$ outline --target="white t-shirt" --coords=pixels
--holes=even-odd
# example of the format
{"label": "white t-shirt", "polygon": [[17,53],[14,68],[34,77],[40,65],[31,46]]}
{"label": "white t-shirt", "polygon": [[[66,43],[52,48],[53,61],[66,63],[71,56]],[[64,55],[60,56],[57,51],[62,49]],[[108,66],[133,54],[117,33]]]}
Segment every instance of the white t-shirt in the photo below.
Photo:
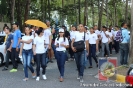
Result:
{"label": "white t-shirt", "polygon": [[95,33],[91,34],[90,34],[88,38],[89,42],[89,44],[96,44],[96,42],[98,38],[97,34]]}
{"label": "white t-shirt", "polygon": [[99,30],[95,30],[95,34],[100,35],[100,31]]}
{"label": "white t-shirt", "polygon": [[35,50],[37,54],[40,54],[45,53],[44,48],[44,40],[45,40],[43,35],[42,37],[36,36],[34,40],[34,44],[36,45],[36,50]]}
{"label": "white t-shirt", "polygon": [[[82,32],[76,31],[73,37],[74,40],[75,38],[75,42],[79,41],[84,40],[84,32],[80,33]],[[87,34],[85,32],[85,41],[89,40],[87,38]]]}
{"label": "white t-shirt", "polygon": [[[30,44],[24,43],[23,49],[27,50],[32,49],[32,41]],[[26,36],[26,35],[22,37],[22,40],[27,41],[34,38],[32,37],[34,36]]]}
{"label": "white t-shirt", "polygon": [[76,31],[70,31],[70,39],[72,40],[73,37]]}
{"label": "white t-shirt", "polygon": [[45,44],[49,44],[50,43],[49,38],[51,36],[51,32],[50,29],[45,29],[44,32],[44,38],[46,38],[45,43]]}
{"label": "white t-shirt", "polygon": [[112,32],[108,32],[109,37],[109,41],[111,41],[112,43],[112,39],[113,35]]}
{"label": "white t-shirt", "polygon": [[56,37],[55,41],[55,45],[59,44],[59,46],[60,47],[56,47],[56,51],[66,51],[66,48],[60,45],[60,44],[69,45],[68,39],[66,37],[64,42],[64,38],[62,37],[60,37],[58,41]]}
{"label": "white t-shirt", "polygon": [[[109,40],[106,36],[103,31],[101,33],[102,43],[107,43]],[[108,32],[109,31],[104,32],[108,35],[109,35]]]}

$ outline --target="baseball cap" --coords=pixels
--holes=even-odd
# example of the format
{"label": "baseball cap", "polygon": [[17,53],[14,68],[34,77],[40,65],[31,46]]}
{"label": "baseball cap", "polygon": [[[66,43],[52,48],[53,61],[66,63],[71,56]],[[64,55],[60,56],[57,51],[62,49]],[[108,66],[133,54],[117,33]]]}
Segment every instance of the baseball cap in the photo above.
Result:
{"label": "baseball cap", "polygon": [[19,23],[17,22],[13,22],[12,25],[15,25],[19,26]]}
{"label": "baseball cap", "polygon": [[64,29],[60,28],[59,31],[60,32],[64,32]]}

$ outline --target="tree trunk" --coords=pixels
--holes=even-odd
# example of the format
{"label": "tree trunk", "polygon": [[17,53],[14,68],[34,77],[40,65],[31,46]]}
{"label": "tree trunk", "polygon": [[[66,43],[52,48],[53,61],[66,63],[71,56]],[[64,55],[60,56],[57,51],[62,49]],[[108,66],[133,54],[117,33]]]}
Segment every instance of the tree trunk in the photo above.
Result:
{"label": "tree trunk", "polygon": [[125,13],[125,22],[128,22],[128,0],[126,0],[126,4]]}
{"label": "tree trunk", "polygon": [[84,16],[84,25],[87,25],[87,23],[88,15],[87,17],[88,9],[87,11],[88,5],[88,0],[84,0],[86,1],[83,3],[85,3]]}
{"label": "tree trunk", "polygon": [[95,21],[94,14],[94,7],[93,0],[91,0],[91,4],[92,12],[92,19],[93,27],[95,25]]}
{"label": "tree trunk", "polygon": [[[15,4],[15,0],[8,0],[7,2],[9,7],[8,11],[10,15],[9,16],[10,23],[11,25],[14,21],[14,12]],[[11,26],[12,28],[12,25]]]}
{"label": "tree trunk", "polygon": [[20,0],[16,0],[16,11],[17,17],[16,17],[18,24],[19,22],[19,27],[22,32],[23,32],[22,19],[23,15],[22,17],[23,14],[22,13],[23,8],[22,1]]}
{"label": "tree trunk", "polygon": [[106,26],[108,27],[108,23],[109,19],[108,14],[108,0],[106,0],[106,10],[107,18],[107,22]]}
{"label": "tree trunk", "polygon": [[80,15],[81,11],[81,7],[80,2],[82,1],[78,0],[79,8],[78,9],[79,21],[79,25],[81,22],[81,13]]}
{"label": "tree trunk", "polygon": [[46,2],[45,5],[45,19],[47,19],[47,0],[43,1]]}
{"label": "tree trunk", "polygon": [[50,21],[50,9],[51,11],[50,6],[50,0],[48,0],[48,16],[49,14],[48,18]]}
{"label": "tree trunk", "polygon": [[24,22],[27,20],[29,15],[30,5],[31,0],[26,0],[25,3],[26,1],[25,13],[24,18]]}
{"label": "tree trunk", "polygon": [[131,27],[130,36],[131,34],[130,39],[130,47],[129,50],[130,48],[129,53],[129,64],[133,64],[133,0],[132,0],[131,13]]}
{"label": "tree trunk", "polygon": [[103,9],[104,0],[102,0],[102,3],[100,7],[99,17],[98,26],[99,31],[101,28],[102,19]]}

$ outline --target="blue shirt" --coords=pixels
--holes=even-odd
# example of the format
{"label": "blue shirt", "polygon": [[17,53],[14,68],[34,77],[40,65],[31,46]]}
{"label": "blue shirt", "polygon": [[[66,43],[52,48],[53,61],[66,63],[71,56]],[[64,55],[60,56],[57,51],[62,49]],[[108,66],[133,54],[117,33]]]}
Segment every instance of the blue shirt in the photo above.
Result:
{"label": "blue shirt", "polygon": [[127,29],[123,28],[121,28],[122,30],[123,41],[120,43],[129,43],[130,37],[130,36]]}
{"label": "blue shirt", "polygon": [[14,34],[13,32],[13,41],[12,48],[18,48],[16,47],[20,48],[20,45],[18,45],[18,41],[20,37],[21,39],[21,32],[18,28],[18,30],[15,30]]}
{"label": "blue shirt", "polygon": [[13,35],[11,34],[9,34],[6,40],[6,49],[8,49],[9,48],[11,44],[11,40],[13,39]]}

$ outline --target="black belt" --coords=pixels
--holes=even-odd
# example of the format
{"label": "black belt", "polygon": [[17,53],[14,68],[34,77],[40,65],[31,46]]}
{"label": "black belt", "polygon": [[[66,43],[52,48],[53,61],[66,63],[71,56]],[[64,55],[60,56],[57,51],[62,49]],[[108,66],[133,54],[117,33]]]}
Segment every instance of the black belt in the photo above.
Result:
{"label": "black belt", "polygon": [[29,51],[33,49],[27,49],[29,50],[23,49],[25,51]]}
{"label": "black belt", "polygon": [[88,44],[91,45],[97,45],[95,44]]}

